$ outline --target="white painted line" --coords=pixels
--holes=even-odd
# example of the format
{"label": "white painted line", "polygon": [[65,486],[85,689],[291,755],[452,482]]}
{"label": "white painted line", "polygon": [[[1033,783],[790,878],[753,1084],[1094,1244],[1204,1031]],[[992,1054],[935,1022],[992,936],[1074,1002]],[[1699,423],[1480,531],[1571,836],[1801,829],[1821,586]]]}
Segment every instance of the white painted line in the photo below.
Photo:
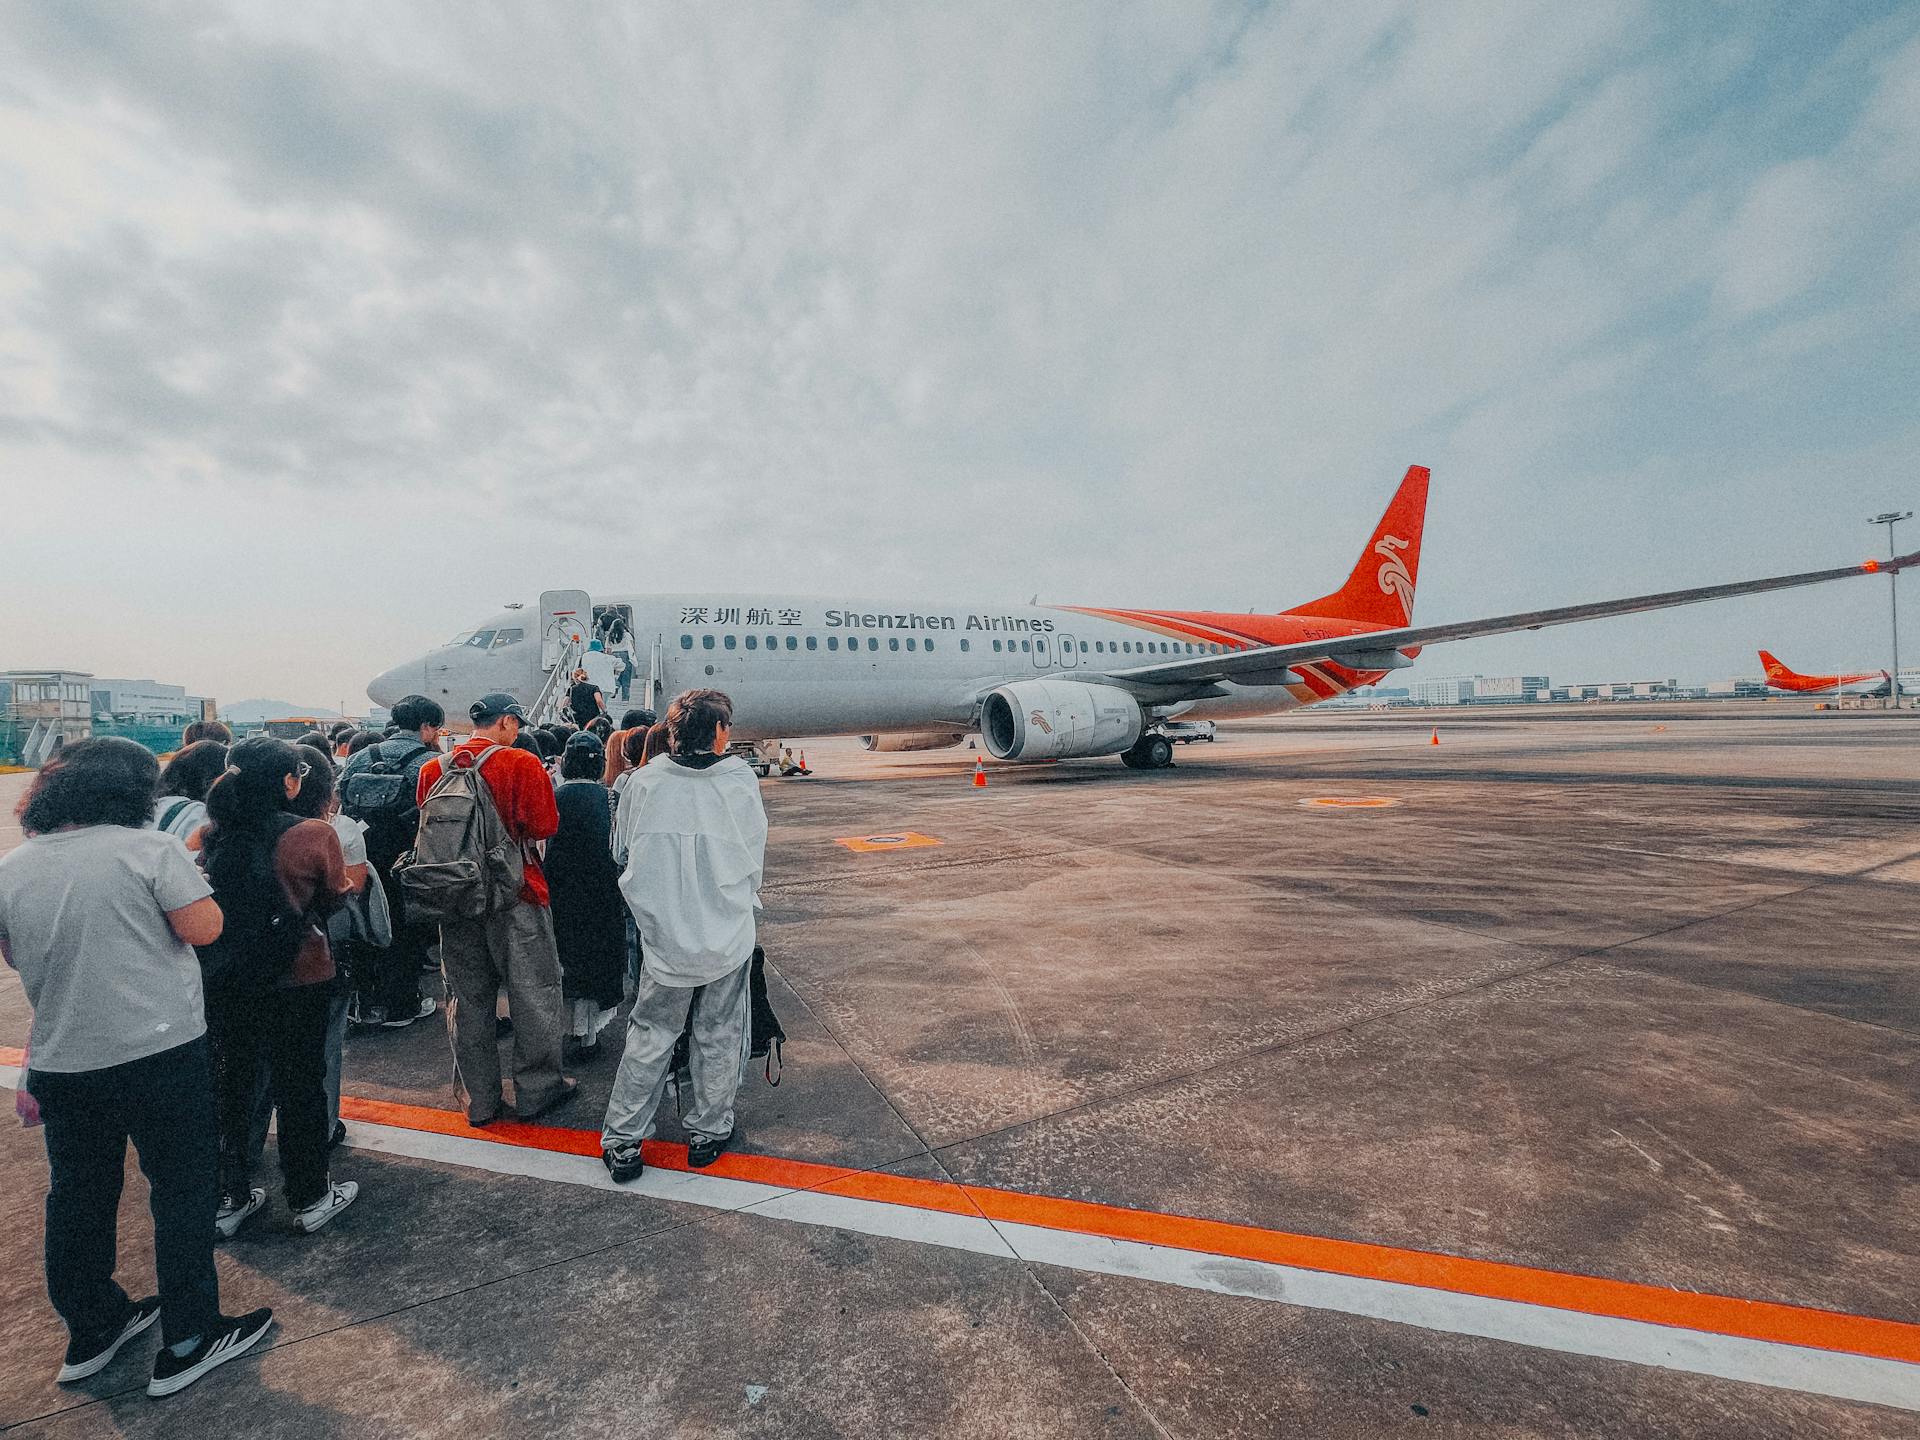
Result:
{"label": "white painted line", "polygon": [[775,1200],[753,1206],[753,1213],[799,1223],[857,1231],[864,1234],[962,1250],[1010,1260],[1018,1258],[993,1223],[983,1217],[960,1215],[877,1201],[803,1190],[788,1192]]}
{"label": "white painted line", "polygon": [[1920,1411],[1920,1365],[1722,1335],[1465,1294],[1004,1222],[998,1228],[1022,1259],[1082,1271],[1120,1276],[1385,1320],[1417,1327],[1907,1409]]}
{"label": "white painted line", "polygon": [[[731,1212],[750,1212],[776,1219],[1015,1260],[1372,1318],[1429,1329],[1920,1412],[1920,1365],[1738,1337],[1181,1249],[889,1203],[650,1167],[632,1184],[616,1185],[597,1158],[364,1122],[347,1122],[347,1145],[364,1150]],[[0,1086],[18,1088],[20,1067],[0,1064]]]}

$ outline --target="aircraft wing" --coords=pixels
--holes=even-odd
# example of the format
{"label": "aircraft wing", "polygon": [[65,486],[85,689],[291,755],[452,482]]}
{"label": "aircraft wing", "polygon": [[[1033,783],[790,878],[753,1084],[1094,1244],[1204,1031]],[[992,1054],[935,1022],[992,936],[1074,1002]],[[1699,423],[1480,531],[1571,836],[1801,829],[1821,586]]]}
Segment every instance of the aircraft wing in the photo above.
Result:
{"label": "aircraft wing", "polygon": [[1894,573],[1920,564],[1920,551],[1897,558],[1811,572],[1735,582],[1443,624],[1394,628],[1307,642],[1253,648],[1107,672],[1113,681],[1145,686],[1185,686],[1224,680],[1256,685],[1287,684],[1289,666],[1323,659],[1360,671],[1400,668],[1408,662],[1398,652],[1448,641],[1472,639],[1817,584],[1863,575]]}

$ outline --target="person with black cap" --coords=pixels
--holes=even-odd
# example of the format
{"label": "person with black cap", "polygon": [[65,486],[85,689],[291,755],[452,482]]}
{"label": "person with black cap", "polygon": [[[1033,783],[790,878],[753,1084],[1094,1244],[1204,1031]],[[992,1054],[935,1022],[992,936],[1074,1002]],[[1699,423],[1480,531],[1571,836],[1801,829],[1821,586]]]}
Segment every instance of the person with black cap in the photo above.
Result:
{"label": "person with black cap", "polygon": [[499,1057],[498,997],[504,984],[513,1020],[514,1114],[528,1120],[572,1099],[576,1084],[562,1070],[565,1006],[546,881],[535,846],[556,834],[558,818],[553,785],[539,758],[514,746],[527,716],[511,694],[492,692],[469,707],[474,733],[446,755],[431,757],[421,769],[416,800],[424,802],[448,766],[478,768],[508,836],[520,844],[525,868],[518,904],[476,920],[441,924],[441,958],[448,999],[446,1007],[455,1060],[455,1080],[471,1125],[486,1125],[504,1108]]}

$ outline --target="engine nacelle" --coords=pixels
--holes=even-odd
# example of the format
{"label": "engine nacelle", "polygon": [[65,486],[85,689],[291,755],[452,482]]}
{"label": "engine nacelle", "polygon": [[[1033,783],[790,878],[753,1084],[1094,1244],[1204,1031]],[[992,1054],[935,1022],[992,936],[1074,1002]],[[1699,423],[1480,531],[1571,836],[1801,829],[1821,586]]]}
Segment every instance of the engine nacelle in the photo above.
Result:
{"label": "engine nacelle", "polygon": [[941,732],[910,732],[861,736],[860,740],[864,749],[870,752],[910,752],[936,750],[955,747],[966,741],[965,733]]}
{"label": "engine nacelle", "polygon": [[998,759],[1021,761],[1111,755],[1130,749],[1146,725],[1139,702],[1120,687],[1055,678],[1036,679],[1001,686],[986,697],[982,709],[982,738],[988,752]]}

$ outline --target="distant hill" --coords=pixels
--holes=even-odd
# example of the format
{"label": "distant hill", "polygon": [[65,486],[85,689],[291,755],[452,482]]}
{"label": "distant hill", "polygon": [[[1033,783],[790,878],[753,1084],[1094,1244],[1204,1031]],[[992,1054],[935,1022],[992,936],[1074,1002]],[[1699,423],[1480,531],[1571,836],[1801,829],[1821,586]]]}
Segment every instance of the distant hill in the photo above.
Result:
{"label": "distant hill", "polygon": [[336,710],[327,707],[294,705],[284,701],[264,699],[249,699],[219,707],[219,717],[226,722],[247,724],[298,717],[328,720],[337,720],[343,718]]}

